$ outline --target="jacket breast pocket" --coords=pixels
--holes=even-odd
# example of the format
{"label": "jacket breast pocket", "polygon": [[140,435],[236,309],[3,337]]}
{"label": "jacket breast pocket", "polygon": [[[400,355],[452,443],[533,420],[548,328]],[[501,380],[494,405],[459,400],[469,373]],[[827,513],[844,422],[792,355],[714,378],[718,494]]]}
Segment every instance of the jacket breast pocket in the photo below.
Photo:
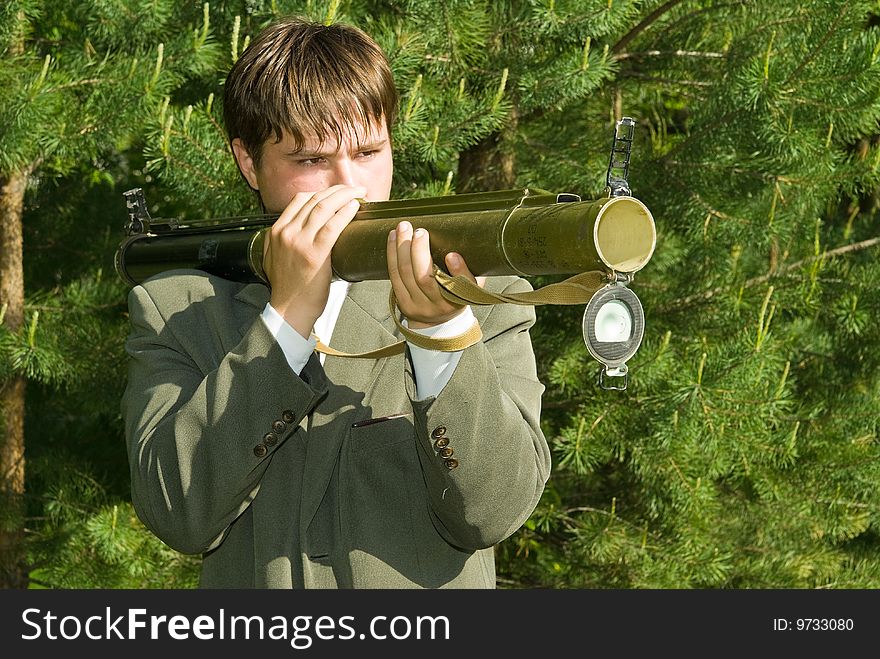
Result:
{"label": "jacket breast pocket", "polygon": [[414,430],[412,420],[412,413],[398,414],[382,417],[377,417],[356,422],[352,424],[349,437],[349,443],[352,451],[358,453],[364,451],[376,451],[395,444],[408,441],[414,442]]}

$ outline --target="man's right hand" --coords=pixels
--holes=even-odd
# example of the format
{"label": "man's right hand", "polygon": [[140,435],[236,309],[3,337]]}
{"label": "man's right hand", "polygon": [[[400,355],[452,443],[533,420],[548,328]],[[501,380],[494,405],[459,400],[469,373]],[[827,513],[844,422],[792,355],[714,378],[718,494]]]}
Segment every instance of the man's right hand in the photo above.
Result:
{"label": "man's right hand", "polygon": [[297,193],[267,233],[264,245],[263,268],[271,286],[270,304],[303,338],[308,338],[316,321],[326,306],[332,274],[331,251],[339,235],[354,217],[359,207],[358,199],[368,194],[366,188],[336,185],[319,192]]}

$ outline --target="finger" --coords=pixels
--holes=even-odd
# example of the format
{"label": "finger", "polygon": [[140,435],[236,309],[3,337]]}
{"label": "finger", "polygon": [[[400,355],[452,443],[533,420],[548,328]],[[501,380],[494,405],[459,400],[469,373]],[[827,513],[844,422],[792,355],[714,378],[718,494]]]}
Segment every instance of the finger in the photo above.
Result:
{"label": "finger", "polygon": [[397,225],[397,238],[396,245],[398,273],[403,289],[394,291],[403,303],[410,301],[417,305],[424,304],[425,298],[415,279],[411,255],[412,249],[412,238],[413,230],[411,224],[405,220]]}
{"label": "finger", "polygon": [[286,244],[291,245],[303,232],[303,226],[314,206],[341,186],[334,186],[318,192],[297,192],[271,228],[270,233],[272,240],[280,240]]}
{"label": "finger", "polygon": [[303,226],[316,205],[339,190],[349,186],[337,185],[319,191],[303,192],[296,193],[287,206],[273,225],[273,233],[278,234],[288,227],[293,231],[298,232],[302,230]]}
{"label": "finger", "polygon": [[354,218],[360,207],[360,203],[357,197],[350,200],[343,206],[336,211],[321,227],[315,235],[314,244],[318,246],[323,246],[327,248],[332,248],[335,244],[340,235],[345,228]]}
{"label": "finger", "polygon": [[302,231],[314,235],[341,209],[356,198],[365,196],[367,192],[363,186],[353,187],[341,185],[336,185],[314,194],[312,198],[301,209],[298,214]]}
{"label": "finger", "polygon": [[410,255],[414,282],[424,297],[435,303],[444,301],[434,275],[434,264],[430,250],[430,237],[427,230],[420,228],[413,233]]}
{"label": "finger", "polygon": [[400,277],[397,255],[397,230],[396,228],[389,231],[386,249],[386,258],[389,276],[395,294],[399,300],[401,291],[406,291]]}
{"label": "finger", "polygon": [[287,225],[296,218],[301,210],[313,197],[314,193],[300,192],[295,194],[291,200],[273,224],[272,229],[273,233],[279,233]]}
{"label": "finger", "polygon": [[314,193],[304,192],[296,193],[269,229],[268,233],[264,237],[263,247],[264,269],[268,268],[272,261],[272,246],[273,242],[283,239],[285,229],[294,221],[300,211],[309,201],[312,197]]}
{"label": "finger", "polygon": [[461,255],[455,252],[451,252],[446,255],[445,261],[450,274],[454,276],[462,275],[466,277],[471,281],[482,287],[485,283],[487,277],[474,277]]}
{"label": "finger", "polygon": [[[349,186],[332,186],[332,187],[312,195],[311,199],[301,208],[296,218],[283,227],[281,237],[285,244],[291,245],[298,244],[307,249],[317,247],[325,250],[331,248],[339,234],[358,210],[357,202],[351,205],[356,198],[366,193],[365,189],[361,187],[353,188]],[[342,221],[325,231],[325,225],[335,218]],[[343,212],[338,216],[339,211]]]}

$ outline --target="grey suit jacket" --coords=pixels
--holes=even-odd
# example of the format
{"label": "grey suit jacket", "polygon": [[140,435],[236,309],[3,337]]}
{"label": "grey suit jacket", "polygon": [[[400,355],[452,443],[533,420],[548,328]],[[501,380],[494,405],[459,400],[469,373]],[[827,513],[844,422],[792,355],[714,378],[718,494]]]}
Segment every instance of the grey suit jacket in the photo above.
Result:
{"label": "grey suit jacket", "polygon": [[[269,295],[267,287],[234,283],[195,271],[170,271],[134,288],[130,294],[129,377],[122,404],[130,463],[133,505],[144,524],[168,545],[184,553],[203,554],[202,587],[315,588],[490,588],[496,586],[492,546],[515,532],[534,510],[550,473],[549,449],[538,425],[543,387],[538,380],[528,331],[535,319],[532,307],[501,305],[474,308],[485,338],[465,351],[450,381],[437,397],[416,402],[411,367],[404,355],[377,360],[327,357],[323,368],[315,354],[297,377],[259,317]],[[332,337],[332,347],[349,352],[366,351],[399,340],[388,306],[389,281],[352,284]],[[513,277],[489,278],[487,288],[511,292],[529,289],[528,281]],[[439,454],[443,448],[452,449],[452,460]]]}

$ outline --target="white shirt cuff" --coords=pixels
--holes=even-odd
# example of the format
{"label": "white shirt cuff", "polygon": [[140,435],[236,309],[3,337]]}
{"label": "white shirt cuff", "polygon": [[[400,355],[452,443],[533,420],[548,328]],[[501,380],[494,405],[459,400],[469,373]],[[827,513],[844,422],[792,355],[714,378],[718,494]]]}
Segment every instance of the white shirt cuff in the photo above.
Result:
{"label": "white shirt cuff", "polygon": [[[422,400],[438,395],[450,380],[461,357],[462,351],[448,352],[427,349],[408,343],[416,382],[417,400]],[[466,332],[477,321],[471,309],[468,305],[460,314],[442,324],[427,328],[417,329],[409,328],[406,319],[402,319],[402,325],[411,331],[430,338],[449,338]]]}
{"label": "white shirt cuff", "polygon": [[306,339],[290,326],[284,319],[268,302],[261,315],[261,319],[282,350],[291,369],[299,375],[316,347],[316,340],[312,337]]}

